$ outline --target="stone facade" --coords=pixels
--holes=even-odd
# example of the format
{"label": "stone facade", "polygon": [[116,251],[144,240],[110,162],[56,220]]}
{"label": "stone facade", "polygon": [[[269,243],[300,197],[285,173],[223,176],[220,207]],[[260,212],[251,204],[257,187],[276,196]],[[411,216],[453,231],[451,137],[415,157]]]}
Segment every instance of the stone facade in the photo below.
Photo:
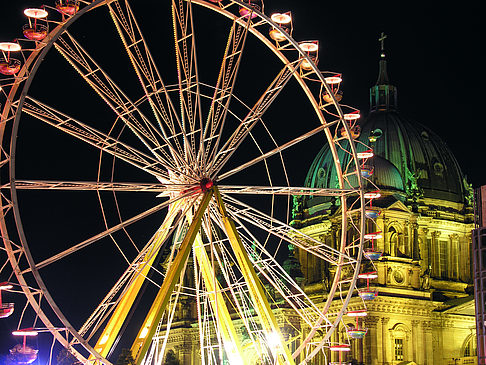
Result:
{"label": "stone facade", "polygon": [[[353,364],[386,365],[404,364],[439,365],[466,364],[475,362],[474,345],[475,326],[473,298],[469,295],[471,278],[470,244],[472,224],[429,217],[413,212],[398,200],[383,209],[375,224],[383,230],[383,238],[375,242],[377,249],[384,252],[383,257],[374,263],[378,276],[371,284],[380,293],[376,299],[366,303],[368,314],[362,323],[369,331],[363,340],[352,340],[352,350],[345,359]],[[307,225],[305,221],[300,221],[302,231],[312,236],[333,242],[339,225],[332,223],[334,218],[321,216],[327,222]],[[316,271],[307,255],[302,253],[299,257],[304,273]],[[343,327],[334,334],[333,342],[344,342],[346,334]],[[354,298],[349,306],[350,310],[362,308],[364,303],[358,298]],[[439,241],[447,250],[447,255],[441,255],[438,251]],[[309,280],[304,283],[314,292],[317,283],[312,284]],[[352,326],[353,318],[344,318],[344,324]],[[331,361],[338,361],[337,354],[329,354]]]}

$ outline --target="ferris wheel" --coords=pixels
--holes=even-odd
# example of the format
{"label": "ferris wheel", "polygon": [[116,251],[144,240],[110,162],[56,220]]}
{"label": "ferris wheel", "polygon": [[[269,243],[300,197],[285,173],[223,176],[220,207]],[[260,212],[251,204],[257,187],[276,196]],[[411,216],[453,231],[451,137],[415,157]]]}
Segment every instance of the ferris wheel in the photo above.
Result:
{"label": "ferris wheel", "polygon": [[[373,155],[367,147],[355,144],[358,111],[341,103],[341,74],[319,71],[319,41],[294,41],[291,12],[266,15],[261,1],[219,0],[173,0],[163,5],[131,4],[124,0],[59,0],[38,8],[25,9],[24,38],[0,43],[1,123],[1,231],[5,254],[12,267],[18,285],[46,329],[82,363],[112,363],[115,346],[129,347],[136,364],[162,364],[177,343],[189,343],[198,350],[196,363],[220,364],[226,361],[236,364],[308,363],[325,350],[348,351],[347,343],[334,343],[333,336],[356,289],[365,242],[376,237],[365,237],[366,199],[363,182],[368,176],[363,161]],[[292,203],[295,196],[312,196],[337,202],[341,217],[340,237],[333,243],[302,233],[292,225]],[[305,156],[327,142],[332,153],[336,178],[332,188],[305,188],[298,172],[306,169]],[[303,278],[293,276],[285,266],[289,259],[313,261],[333,276],[327,291],[311,295],[304,288]]]}

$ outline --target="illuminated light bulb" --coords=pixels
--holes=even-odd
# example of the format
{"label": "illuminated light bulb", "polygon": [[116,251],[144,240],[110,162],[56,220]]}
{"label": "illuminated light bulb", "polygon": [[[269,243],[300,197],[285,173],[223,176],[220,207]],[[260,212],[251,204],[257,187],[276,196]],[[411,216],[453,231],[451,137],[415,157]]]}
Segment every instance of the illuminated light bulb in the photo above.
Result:
{"label": "illuminated light bulb", "polygon": [[368,151],[359,152],[357,153],[357,157],[360,159],[365,159],[370,158],[374,156],[373,150],[366,150]]}
{"label": "illuminated light bulb", "polygon": [[358,112],[354,112],[352,113],[348,113],[343,116],[345,120],[350,121],[356,120],[360,118],[361,117],[359,113]]}
{"label": "illuminated light bulb", "polygon": [[[7,282],[2,282],[4,283],[0,283],[0,290],[9,290],[13,288],[13,285]],[[1,88],[0,86],[0,90],[1,92]]]}
{"label": "illuminated light bulb", "polygon": [[38,331],[31,329],[26,329],[24,330],[20,330],[14,331],[13,330],[12,335],[17,336],[36,336],[38,335]]}
{"label": "illuminated light bulb", "polygon": [[338,84],[342,82],[342,78],[339,76],[332,76],[330,77],[326,77],[324,78],[325,82],[329,85]]}
{"label": "illuminated light bulb", "polygon": [[223,343],[226,354],[228,357],[232,365],[244,365],[243,359],[241,359],[234,345],[231,341],[225,340]]}
{"label": "illuminated light bulb", "polygon": [[363,310],[349,311],[346,314],[346,315],[352,317],[364,317],[368,314],[366,309],[361,309]]}
{"label": "illuminated light bulb", "polygon": [[374,279],[378,278],[378,275],[376,271],[372,271],[374,272],[362,273],[358,274],[358,277],[361,279]]}
{"label": "illuminated light bulb", "polygon": [[1,51],[10,52],[17,52],[21,50],[21,46],[17,43],[7,42],[1,42],[0,45],[0,49]]}
{"label": "illuminated light bulb", "polygon": [[45,18],[48,16],[48,12],[47,11],[43,9],[32,8],[28,8],[24,10],[24,15],[25,15],[30,18],[40,19]]}
{"label": "illuminated light bulb", "polygon": [[288,24],[290,23],[292,19],[290,14],[288,13],[283,13],[285,14],[279,13],[275,13],[271,15],[271,20],[279,24]]}
{"label": "illuminated light bulb", "polygon": [[280,347],[280,337],[278,333],[272,332],[266,336],[268,345],[272,350],[273,351]]}
{"label": "illuminated light bulb", "polygon": [[315,42],[303,42],[299,44],[300,47],[303,51],[308,53],[317,52],[318,48],[319,48],[317,43]]}
{"label": "illuminated light bulb", "polygon": [[381,231],[376,232],[370,233],[364,235],[364,239],[368,239],[366,240],[373,239],[381,239],[383,236]]}

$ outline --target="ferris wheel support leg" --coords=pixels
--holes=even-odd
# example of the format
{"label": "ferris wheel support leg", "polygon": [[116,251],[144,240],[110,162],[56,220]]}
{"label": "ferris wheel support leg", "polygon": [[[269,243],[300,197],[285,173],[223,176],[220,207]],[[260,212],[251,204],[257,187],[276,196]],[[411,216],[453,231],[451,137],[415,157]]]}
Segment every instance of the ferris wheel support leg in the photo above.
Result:
{"label": "ferris wheel support leg", "polygon": [[[109,353],[132,306],[154,261],[160,245],[159,243],[167,238],[167,233],[176,215],[181,208],[182,200],[170,206],[167,218],[159,229],[152,245],[152,249],[148,251],[140,265],[141,268],[136,277],[118,303],[111,317],[100,336],[94,348],[101,356],[106,357]],[[90,360],[95,359],[91,354]]]}
{"label": "ferris wheel support leg", "polygon": [[210,297],[210,302],[213,308],[218,325],[223,341],[226,353],[231,363],[235,365],[245,363],[240,341],[237,335],[232,319],[221,292],[221,288],[217,280],[214,279],[215,270],[209,258],[200,235],[198,233],[194,247],[194,253],[199,264],[204,282]]}
{"label": "ferris wheel support leg", "polygon": [[233,251],[235,255],[242,273],[244,277],[258,317],[267,335],[272,337],[277,336],[279,340],[277,352],[278,352],[277,359],[279,364],[295,365],[295,362],[284,339],[273,312],[265,294],[261,283],[240,238],[233,220],[227,214],[225,207],[218,189],[214,187],[214,193],[221,213],[224,226]]}
{"label": "ferris wheel support leg", "polygon": [[176,284],[180,281],[180,276],[190,254],[193,244],[201,226],[203,215],[213,195],[213,189],[205,191],[198,208],[194,216],[194,219],[189,227],[185,237],[180,245],[179,250],[171,266],[171,268],[167,273],[160,289],[131,348],[131,352],[136,365],[140,365],[149,349],[158,324],[169,302],[171,296]]}

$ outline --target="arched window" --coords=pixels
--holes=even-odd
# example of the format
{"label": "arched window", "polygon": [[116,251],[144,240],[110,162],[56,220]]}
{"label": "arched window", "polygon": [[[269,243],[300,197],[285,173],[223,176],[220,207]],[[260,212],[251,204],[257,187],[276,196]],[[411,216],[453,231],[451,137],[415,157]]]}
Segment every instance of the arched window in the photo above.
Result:
{"label": "arched window", "polygon": [[388,227],[388,238],[390,249],[390,253],[392,256],[399,257],[407,256],[408,258],[411,254],[410,249],[408,245],[408,238],[404,236],[401,228],[394,224]]}
{"label": "arched window", "polygon": [[391,352],[393,361],[406,361],[409,354],[408,353],[409,338],[410,330],[403,324],[399,323],[394,326],[391,330],[391,344],[392,350]]}
{"label": "arched window", "polygon": [[405,255],[406,255],[406,250],[402,242],[401,241],[399,232],[397,228],[393,226],[388,228],[388,234],[390,245],[390,253],[392,256],[399,257]]}
{"label": "arched window", "polygon": [[466,357],[472,357],[477,356],[477,350],[476,335],[474,334],[470,334],[466,339],[464,343],[463,350],[463,356]]}

